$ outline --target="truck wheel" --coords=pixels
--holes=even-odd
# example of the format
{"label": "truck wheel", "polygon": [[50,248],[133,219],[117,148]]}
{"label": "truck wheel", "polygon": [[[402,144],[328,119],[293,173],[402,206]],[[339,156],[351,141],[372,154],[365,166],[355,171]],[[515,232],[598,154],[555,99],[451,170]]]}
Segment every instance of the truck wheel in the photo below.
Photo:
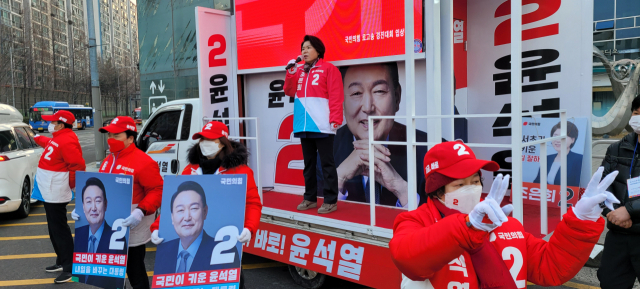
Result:
{"label": "truck wheel", "polygon": [[305,288],[312,289],[318,289],[325,283],[326,275],[300,267],[288,265],[289,272],[293,279],[296,284]]}
{"label": "truck wheel", "polygon": [[27,218],[30,212],[30,203],[31,197],[30,182],[28,178],[25,178],[23,182],[21,194],[21,201],[22,201],[19,208],[18,209],[15,213],[18,218]]}

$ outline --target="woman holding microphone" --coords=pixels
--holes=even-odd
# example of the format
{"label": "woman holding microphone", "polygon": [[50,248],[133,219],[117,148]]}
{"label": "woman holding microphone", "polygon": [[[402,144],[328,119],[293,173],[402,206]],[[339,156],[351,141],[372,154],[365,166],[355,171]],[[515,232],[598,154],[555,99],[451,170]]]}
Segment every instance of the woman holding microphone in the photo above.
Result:
{"label": "woman holding microphone", "polygon": [[[342,78],[338,69],[333,65],[324,61],[325,47],[321,40],[315,36],[305,35],[301,45],[301,57],[288,63],[284,87],[286,96],[295,96],[294,113],[294,136],[300,138],[304,160],[304,169],[305,187],[304,200],[297,206],[297,210],[305,210],[317,207],[317,190],[316,169],[318,154],[320,159],[325,185],[323,193],[324,201],[317,213],[322,214],[330,213],[337,210],[338,190],[338,184],[337,173],[334,160],[333,147],[334,136],[343,119],[343,105],[344,95]],[[296,64],[300,61],[304,61],[304,64]]]}

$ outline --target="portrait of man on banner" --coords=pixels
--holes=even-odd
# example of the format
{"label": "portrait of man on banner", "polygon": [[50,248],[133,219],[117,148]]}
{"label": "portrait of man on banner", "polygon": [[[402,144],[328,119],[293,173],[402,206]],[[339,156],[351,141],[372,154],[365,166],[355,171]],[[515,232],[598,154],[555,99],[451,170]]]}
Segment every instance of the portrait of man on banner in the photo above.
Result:
{"label": "portrait of man on banner", "polygon": [[[164,241],[158,244],[157,255],[164,258],[156,258],[153,283],[153,288],[167,288],[167,280],[174,280],[171,287],[220,284],[231,285],[239,283],[242,251],[242,247],[236,238],[243,227],[246,190],[246,175],[185,175],[165,179],[162,207],[164,213],[160,215],[159,235]],[[185,276],[193,274],[232,276],[224,280],[207,278],[207,282],[202,283],[195,279],[191,280]]]}
{"label": "portrait of man on banner", "polygon": [[128,240],[129,232],[126,227],[121,226],[122,221],[130,214],[130,206],[132,199],[132,189],[133,180],[131,176],[126,176],[98,173],[83,173],[78,173],[76,207],[75,213],[78,219],[76,223],[74,249],[74,269],[73,274],[78,282],[104,288],[121,288],[124,284],[124,276],[128,247]]}

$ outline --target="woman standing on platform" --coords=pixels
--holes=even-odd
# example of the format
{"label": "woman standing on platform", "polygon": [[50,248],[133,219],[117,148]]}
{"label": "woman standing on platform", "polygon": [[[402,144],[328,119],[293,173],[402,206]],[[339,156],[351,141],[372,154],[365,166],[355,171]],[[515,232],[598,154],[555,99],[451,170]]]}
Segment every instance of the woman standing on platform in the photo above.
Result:
{"label": "woman standing on platform", "polygon": [[[317,213],[322,214],[330,213],[337,210],[338,190],[338,178],[333,153],[333,143],[335,134],[343,119],[343,105],[344,95],[342,78],[338,69],[333,65],[324,61],[325,47],[321,40],[314,36],[306,35],[301,45],[301,55],[298,59],[289,61],[284,87],[285,94],[289,96],[295,96],[294,113],[294,136],[300,138],[304,160],[304,169],[305,187],[304,200],[297,206],[297,210],[305,210],[317,207],[317,190],[316,169],[318,154],[321,164],[325,183],[323,192],[324,201]],[[303,59],[304,64],[295,64]]]}

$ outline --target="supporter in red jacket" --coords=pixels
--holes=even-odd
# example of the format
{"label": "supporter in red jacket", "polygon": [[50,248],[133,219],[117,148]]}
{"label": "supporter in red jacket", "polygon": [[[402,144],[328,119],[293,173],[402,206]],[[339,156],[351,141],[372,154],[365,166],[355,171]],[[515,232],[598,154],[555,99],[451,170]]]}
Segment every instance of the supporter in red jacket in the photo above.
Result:
{"label": "supporter in red jacket", "polygon": [[[262,205],[260,197],[253,175],[252,169],[247,166],[248,160],[248,153],[246,147],[238,142],[231,141],[227,138],[229,134],[227,126],[221,122],[215,121],[211,121],[204,126],[202,131],[193,135],[191,139],[199,139],[199,143],[195,145],[189,150],[188,159],[189,165],[183,170],[182,175],[225,174],[247,174],[247,186],[244,229],[237,238],[243,244],[249,242],[252,236],[255,235],[259,225],[261,215]],[[160,215],[151,227],[152,235],[152,242],[156,244],[162,243],[164,239],[159,237],[158,234]],[[240,288],[244,288],[243,274],[241,272]]]}
{"label": "supporter in red jacket", "polygon": [[338,177],[333,154],[333,143],[336,132],[343,120],[343,104],[344,98],[343,83],[341,73],[333,64],[324,61],[325,47],[320,38],[310,35],[305,35],[301,45],[301,57],[304,61],[304,65],[297,65],[295,60],[291,60],[287,66],[287,72],[284,85],[284,91],[287,96],[295,96],[293,133],[295,137],[300,138],[304,161],[304,169],[305,187],[304,200],[297,206],[297,210],[305,210],[317,207],[317,190],[316,169],[318,158],[321,163],[325,188],[323,192],[324,202],[318,212],[320,214],[330,213],[337,210],[338,190]]}
{"label": "supporter in red jacket", "polygon": [[499,207],[509,185],[509,176],[498,175],[494,181],[489,194],[484,201],[480,201],[482,186],[480,170],[495,171],[499,169],[498,164],[492,161],[478,160],[469,147],[460,142],[444,142],[433,147],[425,156],[425,176],[428,201],[416,210],[400,214],[394,222],[394,236],[389,244],[394,262],[403,274],[402,288],[432,288],[436,289],[459,288],[490,288],[501,289],[526,288],[527,281],[543,286],[559,286],[572,278],[585,263],[604,228],[604,222],[600,217],[602,201],[608,207],[619,201],[610,193],[605,191],[614,179],[617,172],[611,174],[600,183],[603,167],[597,171],[579,202],[564,215],[549,242],[536,238],[524,231],[522,224],[516,219],[506,217],[514,208],[510,205]]}
{"label": "supporter in red jacket", "polygon": [[34,139],[38,145],[45,148],[38,164],[32,198],[43,201],[50,238],[57,256],[56,264],[46,268],[46,272],[58,272],[62,271],[61,275],[54,280],[55,283],[62,283],[70,281],[72,276],[71,272],[72,268],[74,247],[72,234],[67,222],[67,204],[72,200],[75,187],[75,171],[85,171],[85,162],[82,156],[82,151],[78,138],[72,129],[75,118],[72,112],[60,110],[52,115],[42,115],[43,120],[50,121],[49,130],[52,134],[53,138],[37,135]]}
{"label": "supporter in red jacket", "polygon": [[131,286],[135,289],[150,288],[144,260],[146,250],[145,245],[151,238],[150,227],[154,220],[155,212],[160,207],[162,199],[163,180],[161,176],[157,162],[145,153],[136,147],[135,142],[137,135],[137,129],[134,120],[127,116],[118,116],[107,126],[100,128],[101,133],[108,133],[108,142],[110,154],[103,161],[98,172],[116,174],[133,175],[134,182],[131,215],[123,221],[123,226],[131,227],[129,241],[129,246],[127,266],[127,273]]}

